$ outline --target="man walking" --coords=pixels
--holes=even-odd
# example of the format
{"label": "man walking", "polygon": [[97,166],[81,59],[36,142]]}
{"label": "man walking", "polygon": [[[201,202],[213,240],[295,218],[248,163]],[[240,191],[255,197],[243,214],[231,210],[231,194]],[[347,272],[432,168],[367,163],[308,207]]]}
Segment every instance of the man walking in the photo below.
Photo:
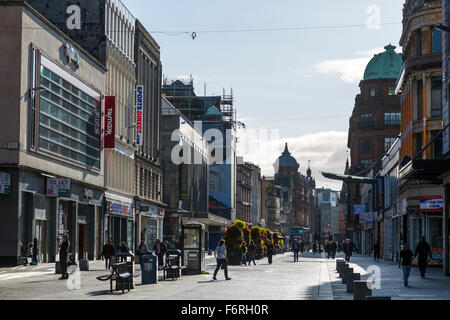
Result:
{"label": "man walking", "polygon": [[104,245],[101,254],[104,259],[105,259],[105,263],[106,269],[110,269],[111,267],[111,260],[114,255],[115,255],[115,251],[113,246],[111,240],[107,240],[107,241]]}
{"label": "man walking", "polygon": [[273,248],[274,248],[272,243],[269,243],[267,246],[267,251],[268,263],[271,264],[272,264]]}
{"label": "man walking", "polygon": [[429,256],[430,260],[432,259],[432,255],[430,245],[426,242],[425,237],[422,236],[420,241],[417,246],[415,252],[414,257],[418,257],[418,265],[420,272],[422,278],[426,278],[425,277],[426,268],[428,263],[428,258]]}
{"label": "man walking", "polygon": [[245,266],[247,263],[247,249],[245,241],[242,241],[241,248],[241,261]]}
{"label": "man walking", "polygon": [[400,253],[400,258],[398,267],[400,268],[401,265],[401,267],[403,272],[404,286],[408,286],[408,280],[410,273],[411,269],[411,265],[413,256],[413,252],[409,249],[407,243],[405,242]]}
{"label": "man walking", "polygon": [[67,234],[66,233],[63,237],[63,241],[59,243],[59,249],[60,263],[62,272],[62,276],[58,280],[68,279],[67,269],[68,251],[70,245],[69,238]]}
{"label": "man walking", "polygon": [[350,262],[350,258],[352,255],[353,249],[353,245],[350,241],[349,239],[346,239],[343,250],[345,255],[345,260],[348,264]]}
{"label": "man walking", "polygon": [[337,245],[335,241],[333,239],[330,245],[331,252],[332,258],[333,259],[335,259],[337,249]]}
{"label": "man walking", "polygon": [[252,260],[255,266],[256,264],[255,260],[256,252],[256,247],[253,240],[251,240],[250,245],[248,247],[248,264],[250,267]]}
{"label": "man walking", "polygon": [[294,241],[292,245],[292,249],[294,253],[294,262],[298,262],[298,256],[300,248],[300,246],[297,239],[294,239]]}

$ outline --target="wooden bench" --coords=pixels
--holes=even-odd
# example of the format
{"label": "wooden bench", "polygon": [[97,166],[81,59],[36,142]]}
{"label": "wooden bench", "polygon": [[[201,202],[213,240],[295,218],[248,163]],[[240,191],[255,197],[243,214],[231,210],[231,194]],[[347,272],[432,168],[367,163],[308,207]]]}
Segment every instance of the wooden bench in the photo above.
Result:
{"label": "wooden bench", "polygon": [[111,274],[97,277],[98,280],[102,281],[106,281],[110,280],[110,288],[111,294],[113,291],[113,281],[116,281],[117,284],[120,283],[122,284],[122,291],[124,294],[125,282],[127,285],[128,291],[130,291],[130,284],[132,277],[132,275],[128,272],[127,268],[127,264],[126,262],[122,262],[120,263],[116,263],[112,265],[112,270]]}
{"label": "wooden bench", "polygon": [[180,271],[182,272],[186,270],[186,266],[181,266],[179,260],[180,262],[180,257],[176,255],[171,255],[166,259],[166,263],[162,270],[163,270],[163,278],[165,281],[167,276],[168,277],[170,272],[173,281],[174,280],[179,276],[175,276],[175,273],[179,274],[179,270]]}

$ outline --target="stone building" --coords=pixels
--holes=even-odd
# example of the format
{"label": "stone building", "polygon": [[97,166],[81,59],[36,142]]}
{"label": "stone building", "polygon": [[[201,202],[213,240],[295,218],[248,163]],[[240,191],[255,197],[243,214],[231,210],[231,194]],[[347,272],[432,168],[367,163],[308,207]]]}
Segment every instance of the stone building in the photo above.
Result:
{"label": "stone building", "polygon": [[251,224],[252,220],[252,169],[250,163],[244,162],[242,157],[238,157],[237,160],[238,164],[237,169],[236,204],[236,218],[243,221],[247,224]]}
{"label": "stone building", "polygon": [[423,235],[432,248],[434,263],[443,264],[444,258],[443,217],[444,208],[443,203],[444,190],[440,176],[448,165],[441,161],[442,153],[442,136],[438,133],[442,128],[442,75],[441,32],[434,26],[442,22],[442,12],[441,1],[413,1],[409,0],[404,3],[403,14],[403,27],[400,44],[403,48],[403,66],[399,76],[396,90],[401,99],[401,110],[402,114],[401,131],[402,138],[400,147],[399,200],[402,205],[401,232],[401,239],[407,242],[413,249]]}
{"label": "stone building", "polygon": [[58,240],[65,234],[69,235],[71,250],[76,259],[98,259],[102,248],[102,214],[104,190],[104,154],[101,144],[101,117],[102,97],[106,84],[107,70],[102,62],[56,27],[47,19],[27,3],[7,3],[3,0],[0,4],[0,19],[6,27],[0,34],[0,39],[4,45],[0,51],[0,85],[2,92],[0,99],[0,207],[2,211],[0,218],[0,266],[22,265],[24,255],[21,244],[26,245],[35,240],[37,244],[39,262],[54,262],[59,259]]}

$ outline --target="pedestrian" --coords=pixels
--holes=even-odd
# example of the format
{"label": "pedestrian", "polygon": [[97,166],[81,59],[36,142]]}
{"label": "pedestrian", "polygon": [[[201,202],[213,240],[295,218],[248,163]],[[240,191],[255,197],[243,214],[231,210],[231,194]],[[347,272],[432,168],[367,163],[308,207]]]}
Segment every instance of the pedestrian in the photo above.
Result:
{"label": "pedestrian", "polygon": [[272,264],[272,259],[274,247],[272,243],[269,243],[267,246],[267,251],[268,263],[271,264]]}
{"label": "pedestrian", "polygon": [[218,246],[214,251],[214,255],[217,261],[217,266],[214,273],[213,280],[217,280],[216,276],[220,268],[223,267],[226,281],[227,280],[231,280],[232,279],[228,277],[227,260],[227,253],[224,239],[220,239]]}
{"label": "pedestrian", "polygon": [[111,267],[111,260],[114,255],[115,255],[115,251],[113,246],[111,240],[107,240],[107,241],[104,245],[101,254],[102,258],[106,259],[105,260],[105,265],[106,269],[110,269]]}
{"label": "pedestrian", "polygon": [[250,245],[248,247],[248,264],[250,267],[252,260],[255,266],[256,264],[255,260],[256,252],[256,247],[253,240],[251,240]]}
{"label": "pedestrian", "polygon": [[330,245],[331,252],[332,258],[333,259],[335,259],[337,249],[337,245],[335,241],[333,239]]}
{"label": "pedestrian", "polygon": [[[120,246],[119,248],[119,252],[122,254],[128,253],[129,252],[129,248],[128,247],[124,241],[122,241]],[[121,256],[121,262],[126,262],[126,256]]]}
{"label": "pedestrian", "polygon": [[329,241],[327,241],[325,245],[325,251],[327,254],[327,259],[329,259],[331,254],[331,249]]}
{"label": "pedestrian", "polygon": [[300,246],[297,239],[294,239],[294,241],[292,245],[292,250],[294,254],[294,262],[298,262],[298,256],[300,248]]}
{"label": "pedestrian", "polygon": [[350,257],[352,256],[353,248],[353,243],[351,243],[349,239],[346,239],[343,249],[345,256],[345,260],[348,264],[350,261]]}
{"label": "pedestrian", "polygon": [[158,257],[158,266],[161,267],[163,266],[163,261],[165,253],[168,250],[164,251],[164,244],[161,243],[160,239],[156,239],[155,243],[153,247],[153,250]]}
{"label": "pedestrian", "polygon": [[399,268],[401,266],[403,273],[404,286],[408,286],[408,279],[410,274],[413,255],[413,253],[408,247],[407,243],[405,242],[400,253]]}
{"label": "pedestrian", "polygon": [[67,268],[68,253],[70,244],[68,235],[66,233],[63,237],[63,241],[58,243],[59,249],[59,257],[61,268],[62,275],[59,279],[59,280],[68,279]]}
{"label": "pedestrian", "polygon": [[420,272],[422,278],[425,278],[426,266],[427,268],[428,260],[428,256],[431,261],[432,257],[432,253],[431,250],[430,245],[426,242],[425,237],[422,236],[416,248],[414,255],[416,258],[418,255],[418,265]]}
{"label": "pedestrian", "polygon": [[247,263],[247,251],[246,242],[244,241],[242,241],[241,246],[241,261],[245,266]]}
{"label": "pedestrian", "polygon": [[148,249],[144,241],[142,239],[139,245],[136,250],[136,252],[139,258],[139,263],[141,266],[142,262],[142,255],[146,254],[148,251]]}
{"label": "pedestrian", "polygon": [[374,255],[374,259],[376,263],[379,259],[380,255],[380,245],[379,240],[377,240],[373,248]]}

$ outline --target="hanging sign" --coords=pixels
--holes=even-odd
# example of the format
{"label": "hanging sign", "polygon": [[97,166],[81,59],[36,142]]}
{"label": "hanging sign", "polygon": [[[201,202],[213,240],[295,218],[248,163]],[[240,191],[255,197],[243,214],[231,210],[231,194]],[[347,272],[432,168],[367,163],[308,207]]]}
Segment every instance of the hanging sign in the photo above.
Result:
{"label": "hanging sign", "polygon": [[144,90],[142,85],[138,85],[137,87],[136,94],[136,145],[138,146],[142,146],[143,142],[143,90]]}
{"label": "hanging sign", "polygon": [[356,215],[366,212],[366,205],[364,204],[354,204],[354,209],[353,211],[355,215]]}
{"label": "hanging sign", "polygon": [[115,96],[105,96],[105,104],[104,127],[104,135],[103,139],[104,143],[104,148],[106,149],[110,148],[115,149]]}

